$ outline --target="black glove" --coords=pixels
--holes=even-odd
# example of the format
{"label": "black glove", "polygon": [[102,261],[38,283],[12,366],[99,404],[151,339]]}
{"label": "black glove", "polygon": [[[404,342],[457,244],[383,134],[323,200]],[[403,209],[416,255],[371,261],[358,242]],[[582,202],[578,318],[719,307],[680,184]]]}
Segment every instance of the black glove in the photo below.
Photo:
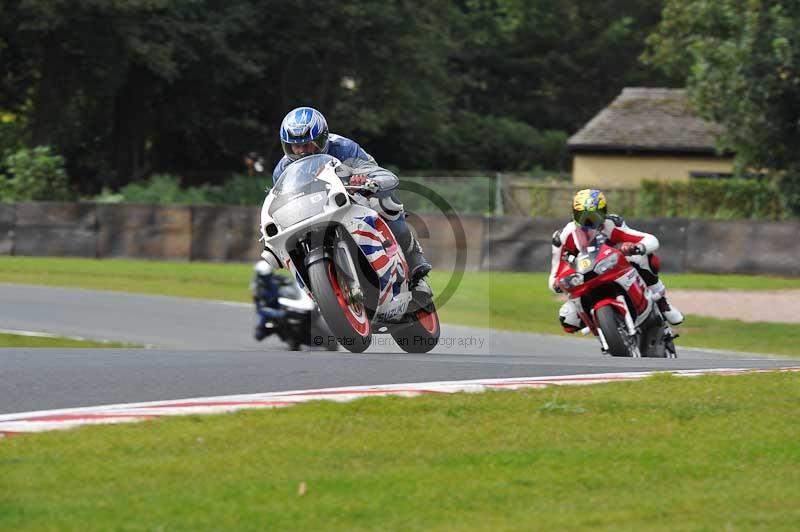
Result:
{"label": "black glove", "polygon": [[626,256],[637,255],[645,255],[645,247],[640,243],[624,242],[619,246],[619,250]]}

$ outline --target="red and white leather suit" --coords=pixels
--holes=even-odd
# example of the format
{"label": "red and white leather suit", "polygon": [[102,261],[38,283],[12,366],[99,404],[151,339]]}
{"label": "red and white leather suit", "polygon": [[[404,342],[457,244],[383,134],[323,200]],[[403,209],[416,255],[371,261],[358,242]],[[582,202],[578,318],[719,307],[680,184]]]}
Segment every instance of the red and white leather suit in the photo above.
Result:
{"label": "red and white leather suit", "polygon": [[[637,266],[656,301],[664,295],[665,287],[658,277],[659,265],[659,258],[653,254],[659,247],[659,241],[654,235],[632,229],[620,218],[616,216],[610,215],[599,230],[606,236],[610,245],[619,245],[625,242],[640,245],[645,250],[643,254],[627,256],[628,261]],[[548,284],[551,291],[558,293],[555,277],[562,255],[566,251],[577,254],[578,250],[575,241],[574,231],[581,230],[574,222],[570,222],[558,233],[558,239],[554,234],[554,243],[552,250],[551,269]],[[561,308],[559,312],[559,318],[566,332],[574,332],[584,327],[578,315],[578,310],[568,300]],[[554,244],[560,241],[560,247]]]}

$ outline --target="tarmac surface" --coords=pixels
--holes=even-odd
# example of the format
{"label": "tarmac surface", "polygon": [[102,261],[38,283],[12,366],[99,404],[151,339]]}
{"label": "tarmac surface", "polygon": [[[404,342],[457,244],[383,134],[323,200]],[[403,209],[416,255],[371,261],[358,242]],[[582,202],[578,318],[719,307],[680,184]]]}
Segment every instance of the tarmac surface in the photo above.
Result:
{"label": "tarmac surface", "polygon": [[16,348],[0,349],[0,414],[72,407],[333,387],[491,378],[548,376],[616,372],[719,368],[763,368],[800,366],[798,359],[678,347],[679,359],[632,359],[603,356],[595,339],[539,335],[444,325],[441,344],[429,354],[404,354],[387,335],[379,335],[366,353],[312,351],[290,352],[274,338],[257,344],[251,337],[254,314],[250,305],[159,296],[10,284],[0,284],[0,329],[51,333],[59,335],[147,344],[149,349],[42,349]]}

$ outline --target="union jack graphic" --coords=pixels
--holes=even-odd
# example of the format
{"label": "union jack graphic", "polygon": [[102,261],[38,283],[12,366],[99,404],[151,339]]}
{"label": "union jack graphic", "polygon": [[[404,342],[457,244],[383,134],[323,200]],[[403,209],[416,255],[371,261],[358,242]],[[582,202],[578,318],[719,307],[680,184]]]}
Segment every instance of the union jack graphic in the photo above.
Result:
{"label": "union jack graphic", "polygon": [[[356,243],[363,251],[379,278],[379,305],[391,297],[400,293],[403,284],[408,278],[408,267],[399,250],[397,242],[385,221],[378,216],[367,216],[359,218],[365,222],[363,226],[351,233]],[[391,243],[384,249],[384,241]]]}
{"label": "union jack graphic", "polygon": [[291,259],[286,258],[286,267],[292,272],[297,283],[301,288],[306,289],[306,286],[302,278],[299,274],[297,270],[292,263]]}

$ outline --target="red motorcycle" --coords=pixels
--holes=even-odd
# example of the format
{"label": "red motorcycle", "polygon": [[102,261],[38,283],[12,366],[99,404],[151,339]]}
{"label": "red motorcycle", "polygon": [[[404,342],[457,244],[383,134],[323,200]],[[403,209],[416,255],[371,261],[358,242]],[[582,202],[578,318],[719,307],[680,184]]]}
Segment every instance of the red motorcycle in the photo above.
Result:
{"label": "red motorcycle", "polygon": [[575,306],[582,321],[594,335],[598,337],[604,354],[615,356],[636,357],[677,358],[671,331],[640,274],[620,250],[609,244],[603,234],[595,230],[577,229],[573,235],[578,251],[576,255],[565,250],[555,279],[559,288],[568,295],[571,304]]}

